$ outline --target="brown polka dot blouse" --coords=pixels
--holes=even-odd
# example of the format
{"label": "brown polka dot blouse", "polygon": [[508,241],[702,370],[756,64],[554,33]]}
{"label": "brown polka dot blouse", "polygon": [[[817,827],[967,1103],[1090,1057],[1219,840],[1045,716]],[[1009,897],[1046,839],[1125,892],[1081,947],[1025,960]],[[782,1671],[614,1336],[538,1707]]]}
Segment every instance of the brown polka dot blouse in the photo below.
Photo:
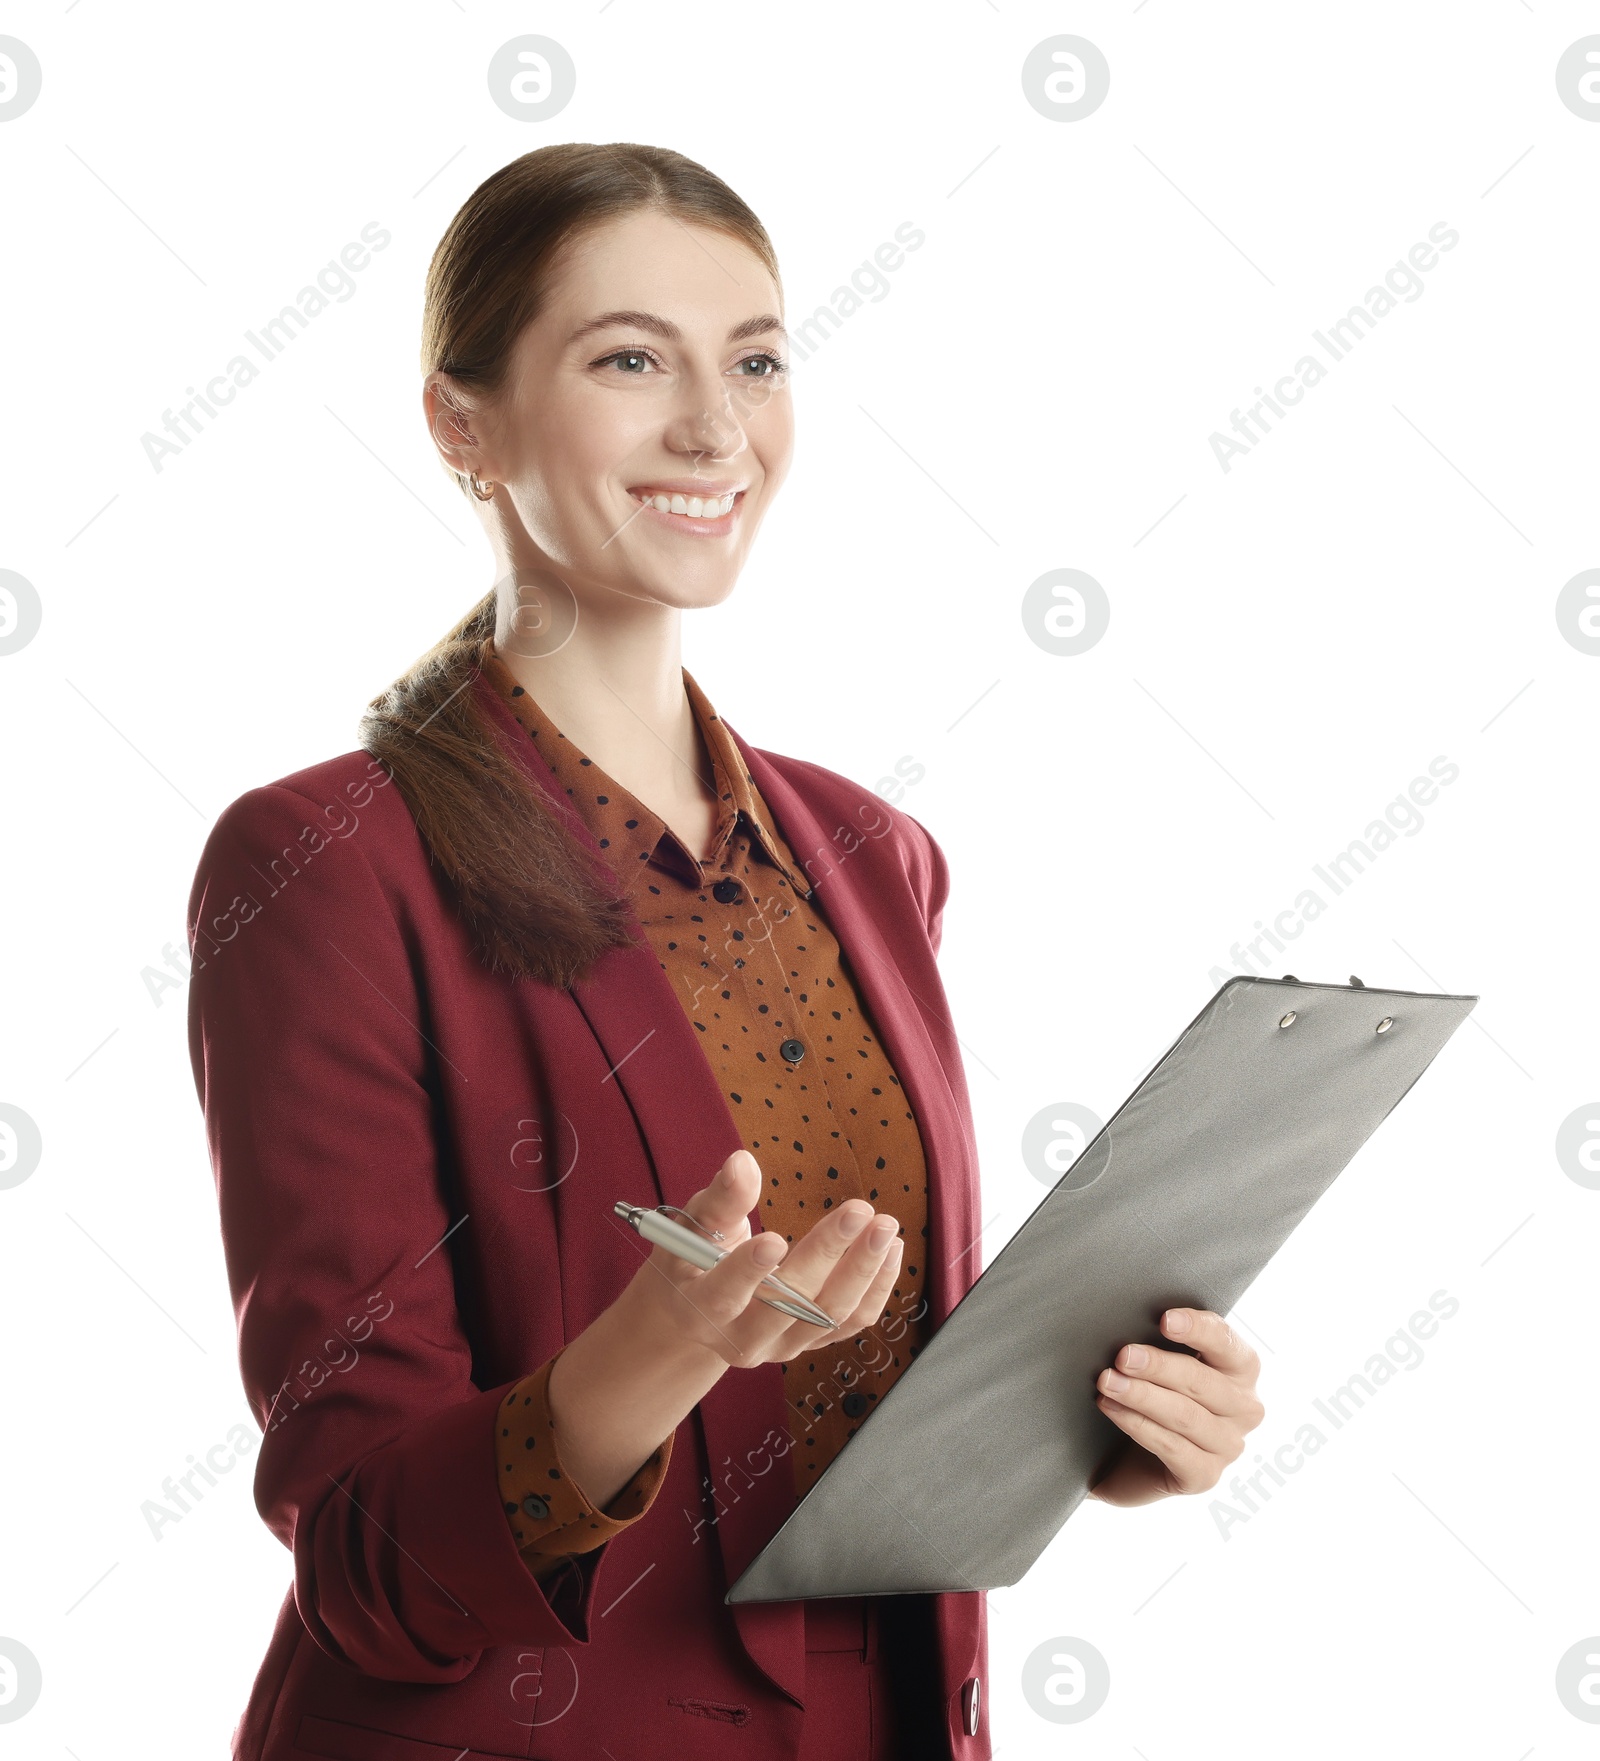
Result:
{"label": "brown polka dot blouse", "polygon": [[[682,676],[721,809],[709,856],[696,857],[663,821],[577,751],[484,642],[483,668],[600,844],[700,1039],[764,1180],[758,1223],[793,1241],[851,1196],[897,1218],[905,1244],[898,1282],[876,1327],[783,1365],[796,1489],[803,1495],[924,1345],[928,1332],[923,1292],[928,1231],[927,1177],[920,1135],[909,1103],[819,904],[724,725],[686,668]],[[544,1391],[553,1358],[513,1387],[498,1416],[497,1454],[504,1507],[524,1557],[537,1575],[603,1543],[648,1510],[671,1459],[670,1436],[601,1513],[563,1471]]]}

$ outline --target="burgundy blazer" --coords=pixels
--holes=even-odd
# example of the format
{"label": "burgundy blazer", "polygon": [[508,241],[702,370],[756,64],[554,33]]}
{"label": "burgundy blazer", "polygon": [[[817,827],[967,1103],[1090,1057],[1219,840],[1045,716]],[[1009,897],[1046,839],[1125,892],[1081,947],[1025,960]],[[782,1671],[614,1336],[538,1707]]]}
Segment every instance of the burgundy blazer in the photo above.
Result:
{"label": "burgundy blazer", "polygon": [[[511,1384],[550,1357],[617,1297],[647,1250],[612,1214],[613,1201],[683,1204],[743,1141],[693,1029],[641,930],[569,990],[493,974],[479,960],[397,786],[366,752],[353,751],[247,792],[228,806],[207,838],[189,902],[191,1057],[208,1133],[245,1387],[263,1433],[253,1490],[260,1516],[293,1554],[293,1581],[233,1744],[238,1761],[317,1756],[366,1761],[577,1760],[795,1755],[805,1699],[804,1604],[725,1604],[724,1592],[795,1505],[780,1367],[729,1370],[680,1428],[667,1477],[647,1515],[543,1588],[521,1559],[496,1486],[494,1412]],[[814,764],[752,748],[734,734],[754,779],[811,879],[912,1104],[927,1153],[930,1208],[926,1295],[937,1326],[978,1276],[978,1172],[968,1093],[935,959],[949,875],[940,849],[917,821],[846,778]],[[944,1706],[951,1761],[989,1757],[985,1597],[973,1591],[932,1597],[937,1647],[929,1684]],[[485,679],[473,680],[504,744],[596,858],[604,854]],[[972,1677],[981,1681],[979,1732],[967,1736],[962,1709]]]}

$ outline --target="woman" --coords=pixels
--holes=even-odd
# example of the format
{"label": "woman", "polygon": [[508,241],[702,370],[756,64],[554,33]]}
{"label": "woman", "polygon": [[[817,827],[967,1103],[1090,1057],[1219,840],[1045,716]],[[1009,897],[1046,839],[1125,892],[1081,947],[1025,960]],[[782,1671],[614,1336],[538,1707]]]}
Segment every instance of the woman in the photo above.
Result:
{"label": "woman", "polygon": [[[488,178],[450,224],[427,281],[424,402],[433,443],[485,524],[499,581],[470,615],[370,707],[359,749],[246,793],[223,813],[203,853],[190,906],[192,1056],[208,1129],[246,1386],[264,1433],[255,1491],[262,1517],[293,1553],[294,1581],[234,1745],[239,1758],[540,1756],[975,1757],[989,1754],[981,1593],[726,1605],[727,1589],[977,1276],[977,1170],[966,1088],[935,965],[948,871],[927,831],[841,775],[746,745],[680,665],[680,614],[726,598],[789,464],[793,436],[777,266],[765,231],[737,196],[701,166],[659,148],[565,144],[532,152]],[[1208,1311],[1171,1311],[1163,1325],[1191,1351],[1123,1352],[1102,1379],[1101,1405],[1134,1439],[1096,1489],[1119,1504],[1212,1486],[1260,1416],[1253,1355]],[[645,1244],[613,1214],[615,1201],[672,1205],[731,1250],[708,1272]],[[840,1322],[826,1332],[757,1298],[772,1265]]]}

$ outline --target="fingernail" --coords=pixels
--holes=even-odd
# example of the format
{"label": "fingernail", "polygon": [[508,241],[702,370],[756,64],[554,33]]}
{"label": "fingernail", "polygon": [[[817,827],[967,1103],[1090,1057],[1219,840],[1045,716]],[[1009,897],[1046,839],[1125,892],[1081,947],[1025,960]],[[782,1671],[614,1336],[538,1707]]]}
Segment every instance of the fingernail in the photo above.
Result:
{"label": "fingernail", "polygon": [[715,1183],[719,1188],[725,1189],[731,1186],[734,1177],[731,1163],[725,1163],[718,1173]]}
{"label": "fingernail", "polygon": [[1113,1369],[1109,1369],[1102,1375],[1102,1386],[1112,1392],[1121,1392],[1129,1386],[1129,1379]]}
{"label": "fingernail", "polygon": [[1187,1311],[1179,1310],[1167,1311],[1165,1318],[1168,1331],[1175,1334],[1181,1334],[1189,1330],[1190,1324],[1190,1316]]}
{"label": "fingernail", "polygon": [[1124,1354],[1124,1366],[1129,1369],[1138,1369],[1144,1366],[1148,1359],[1148,1354],[1145,1348],[1136,1344],[1128,1346]]}
{"label": "fingernail", "polygon": [[859,1236],[871,1219],[872,1212],[851,1206],[841,1212],[839,1227],[840,1233],[848,1240],[852,1240]]}
{"label": "fingernail", "polygon": [[898,1234],[898,1223],[893,1217],[880,1217],[875,1222],[868,1238],[868,1245],[875,1250],[883,1250]]}
{"label": "fingernail", "polygon": [[758,1266],[769,1267],[778,1263],[783,1257],[787,1246],[775,1233],[762,1232],[757,1238],[751,1249],[751,1257]]}

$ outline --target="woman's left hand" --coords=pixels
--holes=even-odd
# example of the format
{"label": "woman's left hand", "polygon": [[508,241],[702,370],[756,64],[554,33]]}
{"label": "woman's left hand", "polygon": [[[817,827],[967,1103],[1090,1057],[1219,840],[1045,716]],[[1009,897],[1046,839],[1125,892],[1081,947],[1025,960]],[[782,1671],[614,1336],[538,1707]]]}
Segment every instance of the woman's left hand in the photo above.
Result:
{"label": "woman's left hand", "polygon": [[1242,1453],[1246,1434],[1260,1424],[1265,1411],[1255,1392],[1260,1359],[1216,1313],[1204,1310],[1172,1309],[1161,1315],[1162,1332],[1200,1355],[1133,1344],[1124,1347],[1098,1379],[1097,1404],[1138,1446],[1120,1453],[1088,1495],[1115,1505],[1134,1507],[1171,1494],[1191,1494],[1214,1488],[1226,1467]]}

